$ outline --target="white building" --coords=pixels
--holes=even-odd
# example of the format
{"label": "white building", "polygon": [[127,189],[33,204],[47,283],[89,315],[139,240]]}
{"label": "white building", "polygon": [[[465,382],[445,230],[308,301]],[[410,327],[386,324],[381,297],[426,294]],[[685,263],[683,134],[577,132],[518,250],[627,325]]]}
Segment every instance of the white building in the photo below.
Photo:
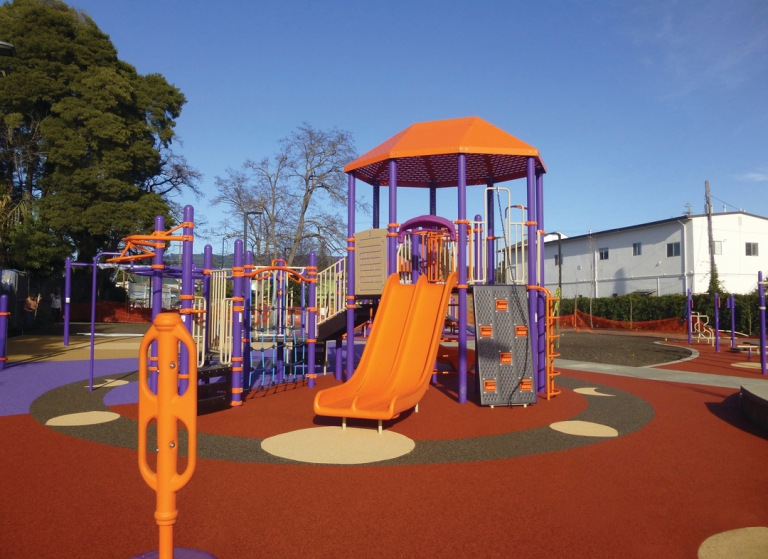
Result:
{"label": "white building", "polygon": [[[605,297],[639,292],[662,295],[675,293],[684,294],[689,288],[694,293],[707,292],[710,276],[710,264],[706,215],[684,215],[675,218],[562,239],[560,243],[562,258],[562,283],[563,297]],[[758,270],[768,271],[768,219],[739,211],[712,214],[712,223],[716,265],[722,286],[727,292],[747,294],[756,288]],[[558,240],[545,242],[545,284],[554,293],[558,285]]]}

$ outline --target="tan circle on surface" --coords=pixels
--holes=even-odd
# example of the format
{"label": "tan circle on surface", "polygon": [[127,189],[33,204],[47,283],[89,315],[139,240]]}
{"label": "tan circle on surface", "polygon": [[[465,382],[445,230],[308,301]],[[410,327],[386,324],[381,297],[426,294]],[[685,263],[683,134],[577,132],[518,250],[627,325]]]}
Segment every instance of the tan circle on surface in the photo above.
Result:
{"label": "tan circle on surface", "polygon": [[732,363],[731,365],[736,367],[752,369],[760,369],[761,367],[761,363],[759,362],[742,362],[740,363]]}
{"label": "tan circle on surface", "polygon": [[[124,385],[130,383],[124,380],[120,380],[104,379],[102,383],[93,385],[93,388],[110,387],[115,387]],[[85,385],[86,389],[90,385]]]}
{"label": "tan circle on surface", "polygon": [[261,444],[262,449],[272,455],[296,461],[319,464],[361,464],[393,459],[409,453],[415,446],[414,441],[403,435],[390,431],[383,431],[380,435],[376,429],[343,428],[329,426],[298,430],[274,436],[263,440]]}
{"label": "tan circle on surface", "polygon": [[698,552],[698,559],[765,559],[768,555],[768,527],[747,527],[723,532],[707,538],[700,546]]}
{"label": "tan circle on surface", "polygon": [[597,392],[597,387],[585,387],[583,388],[577,388],[572,391],[584,395],[596,396],[609,397],[615,397],[611,394],[606,394]]}
{"label": "tan circle on surface", "polygon": [[46,422],[46,426],[77,426],[92,425],[110,422],[117,419],[121,416],[116,413],[105,411],[89,411],[64,415],[52,418]]}
{"label": "tan circle on surface", "polygon": [[575,420],[558,422],[551,424],[550,427],[555,430],[567,434],[580,436],[597,437],[614,437],[618,436],[618,431],[611,427],[597,423]]}

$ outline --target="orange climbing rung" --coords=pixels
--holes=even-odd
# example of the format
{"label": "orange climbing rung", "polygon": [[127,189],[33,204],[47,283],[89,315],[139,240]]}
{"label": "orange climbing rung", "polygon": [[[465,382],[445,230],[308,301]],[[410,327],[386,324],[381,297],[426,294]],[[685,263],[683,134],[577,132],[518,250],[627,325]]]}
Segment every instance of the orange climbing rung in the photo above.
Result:
{"label": "orange climbing rung", "polygon": [[[190,355],[196,355],[194,340],[183,324],[179,315],[175,313],[160,313],[142,340],[139,352],[139,410],[138,433],[138,460],[140,472],[146,483],[156,491],[156,508],[155,517],[159,530],[159,559],[173,559],[173,525],[178,514],[176,503],[176,493],[188,483],[195,470],[197,453],[197,364],[195,359],[189,359],[188,371],[179,371],[179,341],[185,346]],[[148,352],[151,344],[157,341],[159,370],[157,396],[150,391],[148,380]],[[177,469],[179,445],[178,421],[183,422],[188,434],[187,468],[179,475]],[[147,460],[147,450],[149,425],[154,419],[156,423],[157,443],[157,471],[152,470]],[[179,395],[178,385],[179,375],[189,376],[189,382],[185,394]]]}
{"label": "orange climbing rung", "polygon": [[496,300],[495,303],[496,311],[507,311],[508,309],[508,302],[505,298],[500,300]]}
{"label": "orange climbing rung", "polygon": [[516,325],[515,328],[515,336],[518,337],[527,337],[528,333],[528,329],[526,326],[522,325]]}
{"label": "orange climbing rung", "polygon": [[488,337],[492,337],[493,335],[493,330],[492,326],[480,326],[480,336],[485,338]]}

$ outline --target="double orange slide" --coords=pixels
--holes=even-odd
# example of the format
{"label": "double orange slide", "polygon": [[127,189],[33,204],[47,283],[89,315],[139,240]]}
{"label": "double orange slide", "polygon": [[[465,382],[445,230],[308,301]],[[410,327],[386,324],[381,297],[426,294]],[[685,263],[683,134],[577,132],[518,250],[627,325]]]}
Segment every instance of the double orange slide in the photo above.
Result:
{"label": "double orange slide", "polygon": [[444,284],[430,284],[422,275],[415,285],[401,285],[397,274],[390,275],[386,283],[378,312],[360,362],[352,378],[344,384],[318,392],[314,402],[314,410],[317,415],[345,418],[349,417],[378,420],[388,420],[417,405],[427,389],[434,367],[451,293],[456,284],[456,274],[452,273]]}

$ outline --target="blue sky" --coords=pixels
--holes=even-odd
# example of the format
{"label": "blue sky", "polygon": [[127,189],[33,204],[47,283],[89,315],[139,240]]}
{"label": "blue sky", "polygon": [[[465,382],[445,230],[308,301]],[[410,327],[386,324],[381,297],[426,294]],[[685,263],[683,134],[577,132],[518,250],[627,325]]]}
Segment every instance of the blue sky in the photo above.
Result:
{"label": "blue sky", "polygon": [[[273,155],[279,140],[304,121],[321,128],[337,127],[351,131],[362,154],[414,122],[477,115],[538,148],[549,168],[545,180],[545,228],[573,235],[681,215],[689,202],[695,214],[704,210],[704,181],[709,179],[717,212],[725,204],[768,217],[768,1],[541,1],[455,2],[450,0],[389,2],[345,1],[218,2],[187,0],[123,1],[81,0],[73,5],[86,11],[111,38],[121,57],[143,73],[159,72],[184,92],[188,100],[176,127],[189,163],[204,173],[205,200],[186,199],[214,225],[223,220],[242,219],[210,205],[216,177],[250,159]],[[429,212],[426,191],[399,190],[398,221]],[[456,190],[443,189],[438,196],[438,214],[456,218]],[[468,193],[468,213],[482,213],[480,187]],[[510,183],[515,201],[524,201],[524,181]],[[371,216],[357,215],[358,230],[370,227]],[[359,182],[358,191],[370,197],[370,188]],[[210,239],[217,252],[221,239]]]}

